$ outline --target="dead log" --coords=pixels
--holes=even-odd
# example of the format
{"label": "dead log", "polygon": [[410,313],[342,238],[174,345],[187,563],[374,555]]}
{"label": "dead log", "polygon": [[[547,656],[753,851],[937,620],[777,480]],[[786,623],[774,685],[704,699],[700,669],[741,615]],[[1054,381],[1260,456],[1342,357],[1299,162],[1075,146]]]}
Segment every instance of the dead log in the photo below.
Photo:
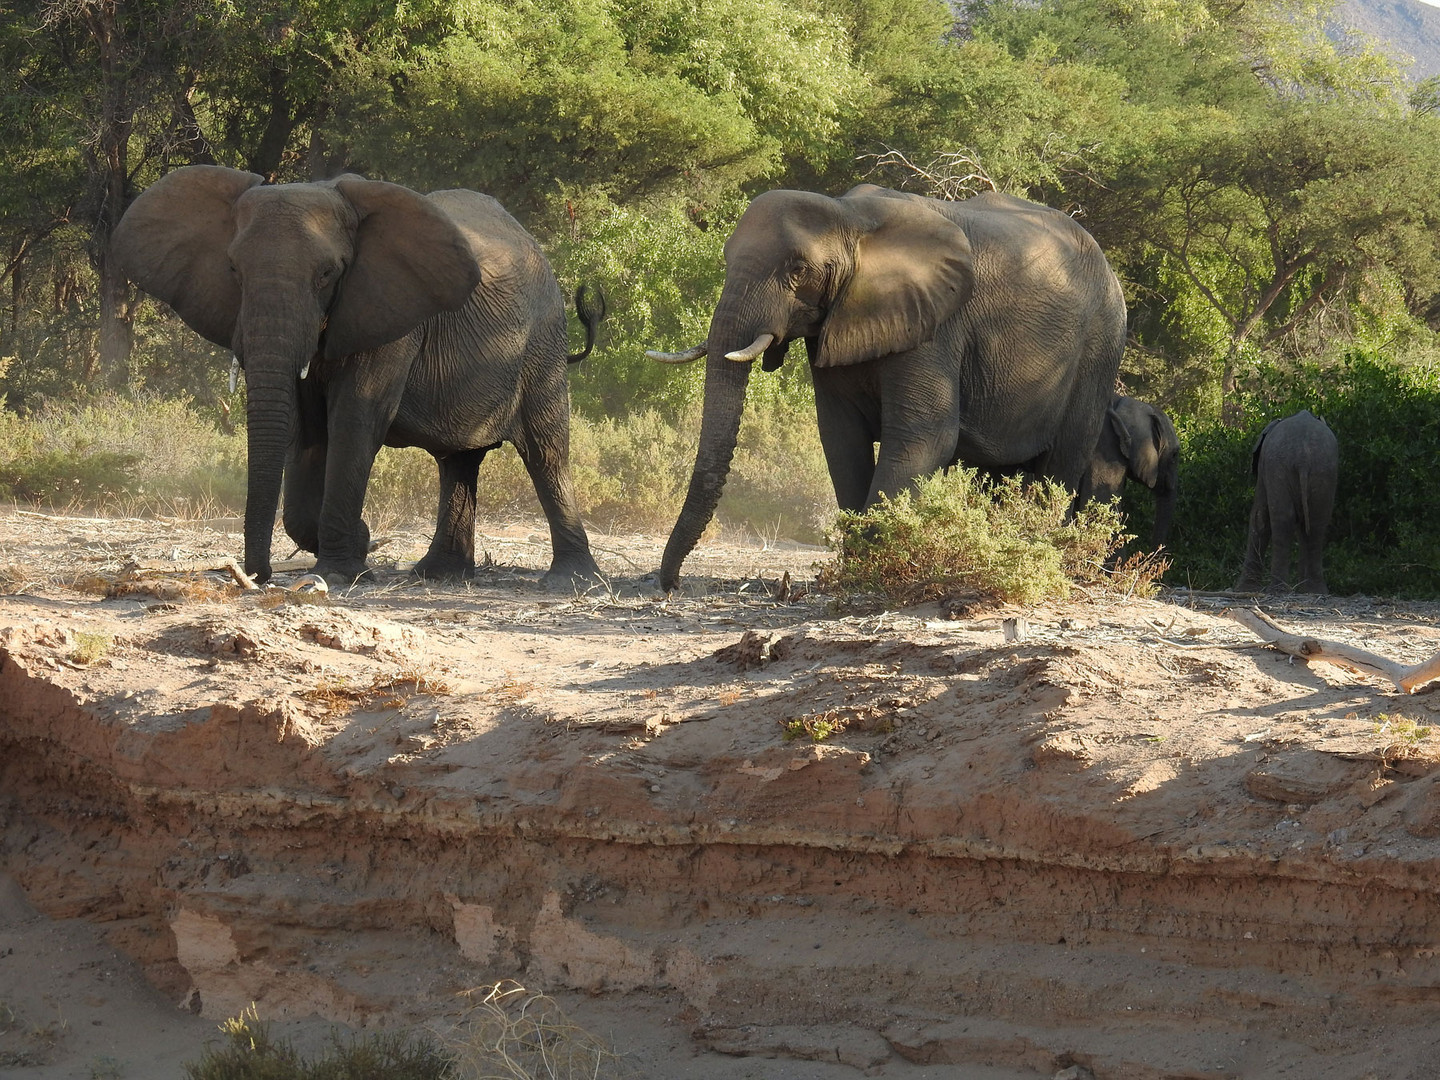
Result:
{"label": "dead log", "polygon": [[1283,628],[1258,608],[1245,609],[1227,609],[1222,612],[1249,629],[1264,641],[1281,651],[1309,662],[1320,661],[1360,673],[1378,676],[1390,680],[1401,692],[1412,693],[1416,688],[1440,677],[1440,652],[1424,662],[1408,667],[1373,653],[1346,644],[1293,634]]}

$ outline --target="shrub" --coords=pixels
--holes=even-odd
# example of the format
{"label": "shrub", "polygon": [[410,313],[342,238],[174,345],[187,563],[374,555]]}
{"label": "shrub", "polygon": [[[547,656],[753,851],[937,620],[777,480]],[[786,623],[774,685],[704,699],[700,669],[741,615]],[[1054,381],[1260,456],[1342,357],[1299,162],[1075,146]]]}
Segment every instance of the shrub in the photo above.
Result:
{"label": "shrub", "polygon": [[48,403],[29,416],[21,417],[0,405],[0,495],[49,505],[173,512],[178,502],[210,505],[229,510],[243,508],[245,487],[245,451],[242,437],[222,432],[186,398],[163,399],[148,395],[103,395],[81,401]]}
{"label": "shrub", "polygon": [[1109,580],[1104,564],[1123,542],[1120,517],[1114,505],[1091,505],[1069,518],[1071,495],[1063,486],[1044,480],[1026,484],[1016,477],[983,481],[974,469],[954,468],[919,481],[914,491],[883,499],[863,514],[841,512],[829,541],[837,558],[820,572],[819,586],[848,598],[862,593],[904,606],[963,591],[978,590],[1012,602],[1027,603],[1068,596],[1073,582],[1102,584]]}
{"label": "shrub", "polygon": [[569,1019],[556,1001],[546,995],[531,991],[513,981],[507,980],[469,992],[473,1005],[449,1042],[455,1061],[455,1080],[601,1080],[623,1074],[622,1060],[607,1044]]}

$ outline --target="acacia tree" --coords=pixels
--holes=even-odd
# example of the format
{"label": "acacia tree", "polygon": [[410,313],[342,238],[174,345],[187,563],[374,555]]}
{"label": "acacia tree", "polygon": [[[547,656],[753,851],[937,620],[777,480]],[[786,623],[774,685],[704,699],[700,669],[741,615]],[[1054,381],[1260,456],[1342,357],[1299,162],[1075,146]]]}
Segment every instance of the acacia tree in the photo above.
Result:
{"label": "acacia tree", "polygon": [[1390,271],[1414,285],[1436,280],[1435,226],[1440,225],[1440,203],[1431,180],[1440,164],[1440,126],[1422,116],[1380,115],[1372,109],[1294,102],[1222,126],[1202,125],[1156,141],[1144,159],[1132,162],[1113,184],[1143,226],[1144,243],[1160,253],[1223,321],[1227,334],[1220,387],[1224,402],[1234,399],[1238,361],[1247,343],[1272,344],[1327,304],[1354,297],[1358,284],[1378,272]]}

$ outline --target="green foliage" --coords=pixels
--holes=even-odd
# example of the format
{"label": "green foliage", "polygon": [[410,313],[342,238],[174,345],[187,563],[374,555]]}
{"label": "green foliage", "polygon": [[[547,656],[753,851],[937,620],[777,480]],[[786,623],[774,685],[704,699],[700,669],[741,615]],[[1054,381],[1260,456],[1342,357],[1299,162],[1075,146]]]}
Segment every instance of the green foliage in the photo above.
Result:
{"label": "green foliage", "polygon": [[864,513],[841,512],[829,541],[837,559],[822,570],[818,585],[848,598],[857,594],[877,596],[892,604],[910,605],[961,591],[978,590],[1018,604],[1067,597],[1074,582],[1100,584],[1108,579],[1103,565],[1123,541],[1120,517],[1113,506],[1094,504],[1068,517],[1072,495],[1062,486],[1045,480],[1027,484],[1014,475],[989,483],[971,469],[954,468],[918,481],[915,491],[884,499]]}
{"label": "green foliage", "polygon": [[701,227],[676,204],[638,208],[606,207],[576,224],[575,235],[555,246],[554,261],[561,279],[603,288],[609,309],[595,354],[570,372],[572,397],[576,410],[592,417],[621,417],[637,410],[656,409],[673,420],[702,396],[704,362],[678,367],[646,359],[645,350],[679,351],[705,340],[724,278],[723,244],[742,208],[738,201]]}
{"label": "green foliage", "polygon": [[187,1080],[443,1080],[454,1076],[450,1056],[423,1035],[377,1033],[362,1039],[343,1041],[336,1035],[328,1052],[316,1060],[306,1060],[287,1042],[275,1039],[252,1005],[238,1016],[222,1023],[223,1044],[207,1048],[200,1060],[184,1064]]}
{"label": "green foliage", "polygon": [[1265,367],[1255,370],[1243,388],[1248,421],[1236,429],[1212,423],[1182,427],[1180,496],[1172,542],[1172,583],[1204,588],[1228,588],[1238,575],[1243,558],[1253,486],[1251,459],[1253,444],[1266,423],[1306,407],[1327,422],[1338,438],[1341,456],[1336,505],[1325,556],[1327,580],[1333,592],[1432,598],[1440,595],[1440,491],[1432,480],[1440,434],[1440,368],[1432,364],[1400,367],[1376,355],[1351,351],[1340,364],[1292,369]]}

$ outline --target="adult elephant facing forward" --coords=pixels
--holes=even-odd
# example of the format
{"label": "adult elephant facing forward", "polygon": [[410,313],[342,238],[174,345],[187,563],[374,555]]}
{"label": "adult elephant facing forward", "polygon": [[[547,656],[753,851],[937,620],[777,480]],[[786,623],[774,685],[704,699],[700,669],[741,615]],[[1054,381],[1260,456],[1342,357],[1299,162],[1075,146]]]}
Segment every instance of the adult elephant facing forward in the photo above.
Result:
{"label": "adult elephant facing forward", "polygon": [[752,201],[725,246],[726,278],[706,342],[682,354],[649,353],[652,358],[676,363],[707,356],[705,400],[698,453],[686,500],[663,555],[659,584],[669,590],[677,585],[680,566],[713,516],[733,457],[751,362],[762,355],[765,370],[777,368],[794,338],[804,338],[814,382],[819,432],[839,507],[857,511],[958,460],[982,469],[1034,471],[1077,489],[1088,467],[1109,402],[1124,344],[1126,311],[1120,286],[1094,239],[1066,215],[1037,204],[993,192],[950,203],[862,184],[840,198],[778,189]]}
{"label": "adult elephant facing forward", "polygon": [[[262,581],[271,576],[270,545],[284,473],[285,529],[300,547],[317,553],[317,572],[350,581],[365,570],[369,535],[361,515],[371,467],[381,445],[422,447],[436,458],[440,471],[440,502],[432,548],[415,568],[425,576],[464,576],[473,570],[476,469],[487,451],[509,440],[524,461],[551,527],[552,564],[546,581],[562,584],[597,574],[576,505],[569,468],[568,385],[565,298],[535,240],[491,197],[460,189],[423,195],[404,187],[349,175],[325,182],[264,185],[257,174],[210,166],[190,166],[169,173],[134,200],[113,235],[114,253],[131,280],[167,303],[200,335],[233,351],[247,378],[248,462],[244,568]],[[597,315],[581,305],[589,349]]]}

